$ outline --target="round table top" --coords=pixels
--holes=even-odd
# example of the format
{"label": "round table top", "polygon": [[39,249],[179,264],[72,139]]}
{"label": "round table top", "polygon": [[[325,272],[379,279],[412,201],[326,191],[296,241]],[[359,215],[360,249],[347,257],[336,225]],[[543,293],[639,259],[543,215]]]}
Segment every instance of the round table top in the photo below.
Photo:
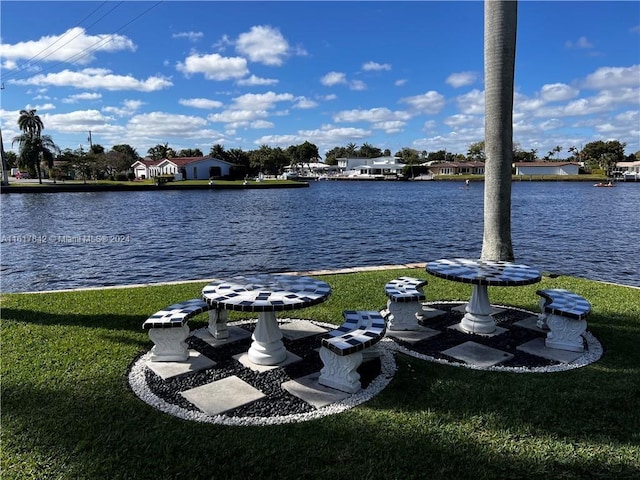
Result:
{"label": "round table top", "polygon": [[426,271],[434,276],[454,281],[479,285],[500,286],[520,286],[539,282],[541,278],[540,271],[529,266],[510,262],[466,259],[462,258],[455,258],[451,259],[442,259],[426,263]]}
{"label": "round table top", "polygon": [[230,278],[215,279],[202,289],[202,299],[210,305],[228,310],[259,312],[291,310],[307,307],[324,302],[331,293],[331,287],[325,282],[308,277],[285,274],[257,274],[230,277]]}

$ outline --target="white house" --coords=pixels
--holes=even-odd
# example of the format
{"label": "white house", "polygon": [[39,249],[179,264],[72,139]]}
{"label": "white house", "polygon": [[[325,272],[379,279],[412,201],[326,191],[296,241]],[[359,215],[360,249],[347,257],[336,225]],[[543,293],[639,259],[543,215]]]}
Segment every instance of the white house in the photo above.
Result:
{"label": "white house", "polygon": [[534,175],[578,175],[580,166],[578,163],[568,162],[546,162],[517,162],[513,164],[515,169],[515,175],[531,176]]}
{"label": "white house", "polygon": [[136,161],[132,166],[137,179],[153,178],[159,175],[174,175],[175,180],[206,180],[212,177],[224,177],[229,175],[233,164],[216,158],[208,157],[181,157],[155,161],[147,159]]}
{"label": "white house", "polygon": [[632,162],[616,162],[616,168],[617,172],[613,172],[625,180],[632,181],[636,181],[640,180],[640,161],[636,161]]}
{"label": "white house", "polygon": [[403,163],[399,163],[395,157],[388,157],[366,158],[337,158],[339,168],[344,175],[354,178],[383,178],[388,175],[393,175],[400,176],[405,166]]}
{"label": "white house", "polygon": [[142,159],[133,163],[131,167],[133,170],[136,179],[145,179],[152,178],[158,176],[160,172],[157,166],[160,162],[159,160]]}

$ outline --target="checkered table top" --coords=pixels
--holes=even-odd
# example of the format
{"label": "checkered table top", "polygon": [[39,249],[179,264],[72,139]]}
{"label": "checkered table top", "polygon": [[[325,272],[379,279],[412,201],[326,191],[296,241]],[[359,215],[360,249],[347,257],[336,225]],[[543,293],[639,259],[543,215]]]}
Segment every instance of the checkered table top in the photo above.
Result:
{"label": "checkered table top", "polygon": [[541,272],[529,266],[510,262],[478,260],[459,258],[452,259],[442,259],[426,263],[426,271],[434,276],[454,281],[479,285],[500,286],[515,286],[526,285],[539,282],[541,278]]}
{"label": "checkered table top", "polygon": [[283,274],[256,274],[220,279],[216,279],[203,288],[202,293],[203,300],[214,307],[229,310],[257,312],[292,310],[311,306],[325,301],[331,293],[331,287],[325,282],[308,277]]}

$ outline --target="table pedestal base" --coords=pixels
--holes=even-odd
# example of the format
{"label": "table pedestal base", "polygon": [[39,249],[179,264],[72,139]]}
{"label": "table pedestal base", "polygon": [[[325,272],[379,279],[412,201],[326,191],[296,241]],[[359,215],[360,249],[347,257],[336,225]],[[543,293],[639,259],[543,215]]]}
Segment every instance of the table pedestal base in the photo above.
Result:
{"label": "table pedestal base", "polygon": [[278,325],[274,312],[260,312],[256,327],[252,337],[253,342],[248,352],[249,359],[254,363],[260,365],[275,365],[284,361],[287,356],[287,352],[282,341],[282,333]]}
{"label": "table pedestal base", "polygon": [[488,293],[486,285],[474,285],[471,298],[465,309],[466,312],[459,326],[465,331],[469,333],[489,334],[495,332],[496,326],[494,318],[490,316],[491,311],[491,307],[489,302]]}

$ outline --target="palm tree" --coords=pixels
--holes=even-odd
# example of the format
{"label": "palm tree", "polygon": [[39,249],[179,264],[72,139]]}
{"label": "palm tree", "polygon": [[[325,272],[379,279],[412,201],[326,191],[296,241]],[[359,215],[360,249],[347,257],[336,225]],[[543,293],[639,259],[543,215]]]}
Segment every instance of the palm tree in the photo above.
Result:
{"label": "palm tree", "polygon": [[514,257],[511,236],[511,192],[513,149],[513,97],[515,61],[517,14],[517,1],[485,0],[484,9],[485,115],[485,155],[484,228],[481,258],[486,260],[503,261],[513,261]]}
{"label": "palm tree", "polygon": [[35,109],[29,110],[21,110],[18,125],[20,129],[23,133],[13,138],[12,143],[18,142],[20,149],[20,153],[19,157],[21,162],[27,165],[30,171],[37,171],[38,178],[40,185],[42,182],[41,166],[40,164],[42,160],[46,161],[49,168],[53,166],[54,153],[59,152],[59,149],[50,136],[40,134],[44,128],[42,120],[36,113]]}
{"label": "palm tree", "polygon": [[18,120],[18,125],[21,131],[39,136],[44,128],[44,125],[41,119],[36,113],[36,109],[26,110],[20,110],[20,116]]}
{"label": "palm tree", "polygon": [[59,152],[60,150],[49,135],[41,135],[37,136],[29,133],[24,133],[13,138],[12,144],[17,142],[20,148],[20,152],[19,156],[20,162],[26,165],[30,171],[36,171],[39,179],[39,183],[42,184],[41,161],[46,161],[48,168],[53,167],[54,154]]}

